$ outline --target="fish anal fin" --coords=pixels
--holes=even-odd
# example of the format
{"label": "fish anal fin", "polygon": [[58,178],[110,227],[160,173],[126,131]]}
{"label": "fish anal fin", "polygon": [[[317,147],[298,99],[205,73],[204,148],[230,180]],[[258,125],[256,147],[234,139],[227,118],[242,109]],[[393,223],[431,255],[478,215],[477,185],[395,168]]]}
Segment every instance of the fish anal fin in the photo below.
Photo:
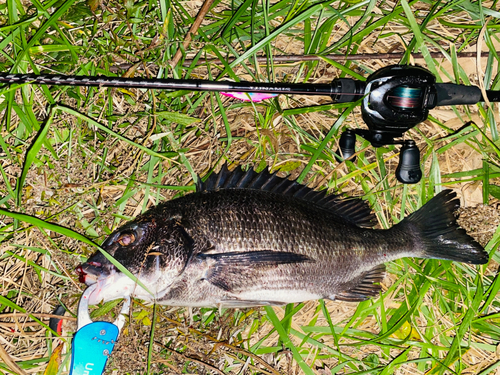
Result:
{"label": "fish anal fin", "polygon": [[376,296],[380,293],[381,289],[381,283],[385,275],[385,265],[382,264],[365,273],[358,279],[359,281],[356,285],[346,291],[339,293],[335,294],[335,300],[346,301],[362,301],[372,297]]}

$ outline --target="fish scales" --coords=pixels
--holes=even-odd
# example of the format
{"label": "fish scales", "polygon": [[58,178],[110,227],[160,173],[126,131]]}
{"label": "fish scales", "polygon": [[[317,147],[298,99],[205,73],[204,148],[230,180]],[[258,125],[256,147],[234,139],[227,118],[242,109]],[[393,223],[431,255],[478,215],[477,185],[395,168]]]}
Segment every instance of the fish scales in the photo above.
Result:
{"label": "fish scales", "polygon": [[96,282],[101,285],[90,299],[94,302],[122,297],[127,294],[162,304],[182,306],[216,306],[237,307],[281,304],[323,298],[346,300],[362,300],[378,294],[385,269],[384,262],[410,256],[414,257],[448,259],[477,264],[488,262],[488,256],[482,247],[457,226],[453,213],[458,206],[454,193],[447,191],[440,194],[419,211],[388,230],[370,229],[375,219],[365,203],[357,199],[343,200],[336,196],[329,196],[267,172],[259,173],[238,169],[232,173],[225,168],[218,174],[214,174],[203,184],[198,184],[198,192],[158,205],[116,231],[101,246],[141,280],[152,294],[145,291],[121,273],[100,254],[94,256],[77,270],[88,285]]}

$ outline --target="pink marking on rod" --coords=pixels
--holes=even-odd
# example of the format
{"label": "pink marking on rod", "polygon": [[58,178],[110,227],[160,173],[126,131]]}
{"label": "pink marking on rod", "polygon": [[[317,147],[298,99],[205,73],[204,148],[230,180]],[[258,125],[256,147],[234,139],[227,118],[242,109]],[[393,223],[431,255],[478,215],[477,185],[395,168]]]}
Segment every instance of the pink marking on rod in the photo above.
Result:
{"label": "pink marking on rod", "polygon": [[221,92],[222,95],[229,97],[235,98],[244,101],[260,102],[264,100],[269,99],[273,97],[275,97],[279,94],[254,93],[234,92],[235,93],[225,92]]}

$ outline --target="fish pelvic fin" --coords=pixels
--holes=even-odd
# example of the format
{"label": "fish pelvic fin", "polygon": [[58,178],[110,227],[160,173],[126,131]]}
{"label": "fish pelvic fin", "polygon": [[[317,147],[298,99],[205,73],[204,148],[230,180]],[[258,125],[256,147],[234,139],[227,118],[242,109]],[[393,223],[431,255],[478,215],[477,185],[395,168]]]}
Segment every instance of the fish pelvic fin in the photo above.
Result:
{"label": "fish pelvic fin", "polygon": [[317,191],[307,186],[286,178],[278,177],[276,173],[269,173],[268,167],[259,173],[252,169],[245,171],[239,166],[230,172],[226,163],[218,173],[212,173],[208,178],[204,179],[198,177],[196,187],[196,192],[206,192],[227,189],[249,189],[265,191],[285,196],[288,196],[314,203],[332,212],[355,225],[365,228],[373,228],[377,223],[376,217],[369,206],[367,202],[357,198],[345,198],[339,195],[333,194],[326,194],[325,190],[321,191]]}
{"label": "fish pelvic fin", "polygon": [[379,295],[382,289],[380,284],[385,276],[385,265],[382,264],[377,266],[371,270],[363,274],[356,280],[357,284],[353,287],[345,292],[337,293],[333,299],[343,301],[362,301],[375,296]]}
{"label": "fish pelvic fin", "polygon": [[466,231],[458,226],[454,212],[460,207],[460,202],[456,197],[456,193],[451,190],[444,190],[433,198],[417,211],[411,214],[395,227],[406,227],[416,235],[416,240],[423,248],[423,254],[418,255],[418,257],[448,260],[473,264],[485,264],[489,261],[489,256],[482,246],[466,233]]}
{"label": "fish pelvic fin", "polygon": [[286,304],[286,302],[276,301],[249,300],[235,299],[224,299],[219,302],[219,306],[222,308],[244,308],[260,306],[281,306]]}

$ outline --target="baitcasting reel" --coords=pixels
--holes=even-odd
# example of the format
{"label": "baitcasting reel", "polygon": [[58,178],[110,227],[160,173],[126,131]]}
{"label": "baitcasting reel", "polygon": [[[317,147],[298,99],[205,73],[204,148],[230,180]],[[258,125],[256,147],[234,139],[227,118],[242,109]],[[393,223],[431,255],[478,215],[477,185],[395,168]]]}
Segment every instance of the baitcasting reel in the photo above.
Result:
{"label": "baitcasting reel", "polygon": [[[481,90],[474,86],[466,86],[449,83],[435,83],[435,76],[423,67],[396,65],[381,69],[368,77],[363,93],[364,97],[361,106],[362,116],[369,129],[365,130],[360,129],[343,131],[339,143],[340,148],[338,153],[345,159],[354,160],[356,135],[363,137],[375,147],[380,147],[392,144],[402,144],[399,164],[395,173],[397,179],[401,182],[407,184],[413,184],[419,182],[422,176],[419,150],[414,141],[410,140],[398,140],[405,132],[427,119],[429,110],[437,106],[460,104],[474,104],[482,100]],[[493,98],[494,92],[489,91],[488,96]]]}

